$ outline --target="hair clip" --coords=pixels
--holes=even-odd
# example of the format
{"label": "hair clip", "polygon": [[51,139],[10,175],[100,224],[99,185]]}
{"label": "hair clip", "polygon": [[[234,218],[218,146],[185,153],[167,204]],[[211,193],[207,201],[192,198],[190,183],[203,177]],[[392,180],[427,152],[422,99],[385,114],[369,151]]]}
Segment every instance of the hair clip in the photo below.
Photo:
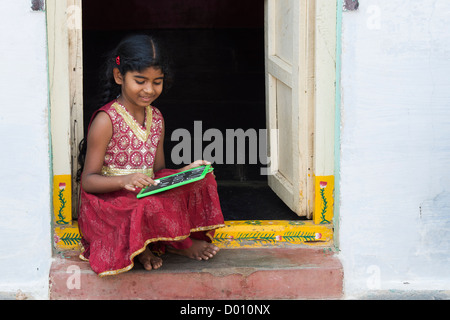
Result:
{"label": "hair clip", "polygon": [[120,56],[117,56],[115,60],[117,65],[120,65]]}

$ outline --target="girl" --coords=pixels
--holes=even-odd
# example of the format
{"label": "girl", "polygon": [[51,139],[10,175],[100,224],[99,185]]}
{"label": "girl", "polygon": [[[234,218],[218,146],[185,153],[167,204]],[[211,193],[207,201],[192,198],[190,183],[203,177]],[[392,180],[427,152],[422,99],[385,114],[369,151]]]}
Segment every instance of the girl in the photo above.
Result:
{"label": "girl", "polygon": [[160,95],[170,76],[166,61],[157,44],[150,36],[136,35],[122,40],[107,61],[105,87],[106,97],[109,102],[94,113],[88,131],[86,153],[81,179],[81,190],[79,214],[79,227],[82,234],[82,259],[89,260],[92,269],[101,276],[117,274],[133,268],[135,256],[148,271],[162,266],[162,259],[152,252],[161,254],[166,251],[187,256],[197,260],[209,260],[219,251],[211,242],[215,229],[224,226],[217,190],[217,185],[213,175],[209,174],[202,180],[161,193],[140,199],[135,198],[141,188],[155,183],[158,178],[209,163],[201,159],[179,170],[166,169],[163,149],[164,133],[164,121],[160,111],[151,105]]}

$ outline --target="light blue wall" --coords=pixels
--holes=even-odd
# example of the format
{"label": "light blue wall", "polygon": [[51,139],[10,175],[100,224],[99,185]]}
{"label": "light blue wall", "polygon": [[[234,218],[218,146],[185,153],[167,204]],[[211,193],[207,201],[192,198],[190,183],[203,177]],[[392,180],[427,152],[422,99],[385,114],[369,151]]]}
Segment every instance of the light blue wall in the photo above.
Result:
{"label": "light blue wall", "polygon": [[425,0],[421,1],[399,0],[363,0],[357,11],[343,12],[342,17],[341,127],[340,188],[339,228],[340,254],[344,267],[346,294],[355,296],[377,290],[450,290],[450,66],[450,2],[446,0]]}
{"label": "light blue wall", "polygon": [[48,298],[48,277],[51,260],[51,239],[50,174],[48,104],[46,27],[45,12],[31,10],[31,0],[1,0],[0,20],[2,24],[0,31],[0,134],[2,145],[0,167],[0,296],[10,293],[14,296],[19,290],[31,298]]}

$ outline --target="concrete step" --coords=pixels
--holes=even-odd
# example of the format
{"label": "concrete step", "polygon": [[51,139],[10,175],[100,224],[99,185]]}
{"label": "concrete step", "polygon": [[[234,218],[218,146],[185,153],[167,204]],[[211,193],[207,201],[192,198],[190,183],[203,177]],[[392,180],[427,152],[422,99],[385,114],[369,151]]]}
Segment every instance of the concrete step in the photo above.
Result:
{"label": "concrete step", "polygon": [[69,299],[92,300],[100,299],[131,300],[135,299],[194,300],[200,299],[204,300],[283,299],[341,299],[343,292],[343,269],[339,260],[331,249],[323,248],[298,247],[276,248],[222,249],[214,259],[207,261],[197,261],[171,254],[163,255],[164,264],[162,268],[154,271],[145,271],[138,261],[131,271],[114,276],[98,277],[90,268],[89,263],[79,260],[77,251],[66,251],[56,255],[50,273],[50,299],[57,300]]}

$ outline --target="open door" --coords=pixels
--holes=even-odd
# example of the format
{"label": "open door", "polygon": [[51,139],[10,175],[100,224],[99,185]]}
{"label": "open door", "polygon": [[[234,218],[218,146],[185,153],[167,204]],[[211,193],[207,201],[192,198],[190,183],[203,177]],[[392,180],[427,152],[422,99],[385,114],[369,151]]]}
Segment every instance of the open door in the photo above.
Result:
{"label": "open door", "polygon": [[266,110],[268,134],[268,153],[270,160],[268,182],[273,191],[296,213],[300,216],[311,218],[313,209],[313,158],[314,94],[314,22],[315,0],[265,0],[265,37],[266,89]]}

